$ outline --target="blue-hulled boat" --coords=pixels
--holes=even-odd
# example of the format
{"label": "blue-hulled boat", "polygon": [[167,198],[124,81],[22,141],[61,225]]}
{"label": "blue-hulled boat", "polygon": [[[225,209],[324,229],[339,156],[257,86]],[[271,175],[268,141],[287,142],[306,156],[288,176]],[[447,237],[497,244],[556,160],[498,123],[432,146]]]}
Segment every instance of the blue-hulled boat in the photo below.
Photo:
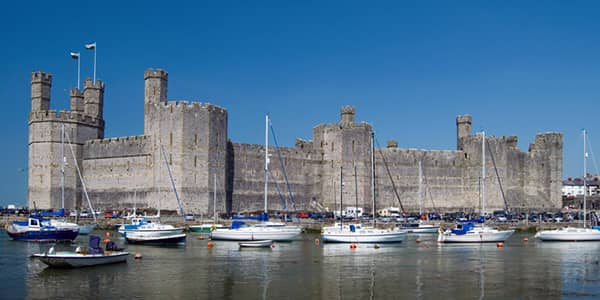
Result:
{"label": "blue-hulled boat", "polygon": [[7,234],[14,240],[38,242],[50,242],[73,241],[77,236],[80,230],[76,227],[59,227],[52,225],[51,220],[38,217],[31,217],[26,221],[14,221],[7,229]]}

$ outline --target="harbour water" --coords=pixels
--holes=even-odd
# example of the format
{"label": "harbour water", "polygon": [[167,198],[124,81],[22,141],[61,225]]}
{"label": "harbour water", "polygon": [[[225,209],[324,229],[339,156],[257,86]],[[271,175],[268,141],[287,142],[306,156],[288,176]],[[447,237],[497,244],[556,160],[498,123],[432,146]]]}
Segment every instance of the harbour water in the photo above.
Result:
{"label": "harbour water", "polygon": [[[125,245],[128,251],[142,253],[143,259],[135,260],[131,256],[127,263],[89,268],[64,270],[48,268],[39,261],[30,259],[29,255],[46,249],[51,245],[10,241],[5,232],[0,232],[0,287],[2,299],[297,299],[565,299],[592,299],[600,297],[600,243],[543,243],[534,240],[531,234],[515,234],[499,249],[496,244],[438,245],[435,240],[437,235],[410,236],[405,243],[391,245],[381,244],[379,248],[362,243],[352,250],[348,244],[315,244],[316,234],[304,234],[300,240],[289,243],[278,243],[271,249],[239,249],[237,242],[215,241],[212,248],[207,247],[207,240],[198,240],[196,235],[189,234],[186,246],[177,248]],[[82,245],[87,244],[87,236],[79,236],[75,242]],[[530,242],[523,242],[523,237],[528,237]],[[124,240],[115,239],[121,246]]]}

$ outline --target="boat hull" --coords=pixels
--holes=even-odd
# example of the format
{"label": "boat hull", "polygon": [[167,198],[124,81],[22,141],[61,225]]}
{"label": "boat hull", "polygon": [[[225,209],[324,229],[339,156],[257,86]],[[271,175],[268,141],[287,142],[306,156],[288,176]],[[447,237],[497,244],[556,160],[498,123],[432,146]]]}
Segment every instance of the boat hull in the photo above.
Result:
{"label": "boat hull", "polygon": [[271,247],[273,243],[273,240],[261,240],[257,241],[254,241],[240,242],[239,245],[241,248],[246,248],[244,247],[251,248],[258,248]]}
{"label": "boat hull", "polygon": [[83,225],[79,225],[79,234],[82,235],[88,235],[95,229],[95,225],[93,224],[87,224]]}
{"label": "boat hull", "polygon": [[253,227],[245,227],[247,228],[229,229],[218,229],[211,232],[211,239],[216,240],[245,241],[261,240],[284,241],[292,241],[297,239],[301,232],[301,228],[296,227],[288,229],[280,229]]}
{"label": "boat hull", "polygon": [[437,233],[439,230],[439,226],[435,225],[419,225],[417,226],[410,226],[406,227],[400,226],[398,228],[405,231],[409,233]]}
{"label": "boat hull", "polygon": [[13,240],[35,242],[68,242],[72,241],[76,238],[78,234],[78,230],[71,230],[67,229],[63,230],[34,230],[14,232],[15,231],[7,230],[7,233]]}
{"label": "boat hull", "polygon": [[161,236],[140,236],[133,234],[128,234],[125,236],[126,242],[132,244],[151,245],[155,245],[159,246],[166,245],[180,245],[185,244],[186,240],[186,236],[185,232],[180,234],[176,234]]}
{"label": "boat hull", "polygon": [[600,241],[600,231],[595,229],[583,228],[565,228],[561,229],[542,231],[536,233],[535,237],[542,241]]}
{"label": "boat hull", "polygon": [[221,225],[204,224],[200,225],[193,225],[189,226],[189,230],[192,232],[210,233],[211,231],[212,233],[213,229],[221,229],[225,228]]}
{"label": "boat hull", "polygon": [[325,232],[321,235],[323,242],[336,243],[400,243],[404,241],[406,237],[406,232],[402,231],[393,231],[389,232],[375,233],[359,232],[361,233],[355,232],[356,233],[348,232]]}
{"label": "boat hull", "polygon": [[456,234],[447,232],[439,233],[438,238],[438,242],[443,243],[486,243],[503,242],[507,240],[514,232],[514,230],[494,230],[496,231],[482,232],[471,232],[463,234]]}
{"label": "boat hull", "polygon": [[34,254],[33,257],[38,259],[45,264],[51,267],[60,268],[74,268],[87,267],[99,265],[119,263],[126,262],[129,254],[128,252],[109,252],[104,254],[90,254],[68,253],[44,254]]}

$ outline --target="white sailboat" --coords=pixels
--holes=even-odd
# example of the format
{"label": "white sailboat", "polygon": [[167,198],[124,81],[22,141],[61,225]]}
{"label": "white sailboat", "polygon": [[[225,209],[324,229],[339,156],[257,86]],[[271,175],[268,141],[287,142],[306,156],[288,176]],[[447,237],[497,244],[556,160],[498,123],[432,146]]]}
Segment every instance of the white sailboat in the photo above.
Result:
{"label": "white sailboat", "polygon": [[[373,226],[366,227],[359,223],[349,224],[343,225],[343,217],[340,218],[340,223],[337,223],[332,226],[323,228],[321,237],[324,242],[343,243],[399,243],[404,241],[406,237],[406,231],[400,230],[380,229],[375,227],[375,183],[374,160],[374,134],[372,133],[371,145],[372,155],[371,167],[372,177],[371,187],[373,222]],[[340,205],[340,211],[344,210],[342,204],[343,197],[342,183],[339,188],[342,190]],[[340,177],[342,182],[342,167],[340,167]]]}
{"label": "white sailboat", "polygon": [[583,130],[583,182],[584,186],[583,203],[583,228],[578,228],[568,227],[552,230],[546,230],[536,233],[535,237],[542,241],[600,241],[600,230],[589,228],[587,228],[587,222],[586,218],[587,210],[586,204],[587,200],[586,196],[587,194],[586,176],[587,170],[586,130]]}
{"label": "white sailboat", "polygon": [[222,229],[226,227],[221,224],[218,224],[217,220],[216,203],[216,192],[217,188],[216,181],[216,174],[214,174],[213,183],[213,219],[214,217],[213,224],[212,224],[190,225],[189,227],[190,231],[195,232],[202,232],[209,233],[214,230],[218,229]]}
{"label": "white sailboat", "polygon": [[[476,226],[472,223],[467,223],[463,224],[457,224],[457,227],[453,229],[448,229],[444,231],[439,230],[438,239],[438,243],[475,243],[498,242],[505,242],[514,232],[514,230],[501,230],[489,227],[484,224],[481,226]],[[482,132],[482,169],[481,192],[481,198],[482,216],[485,209],[485,178],[486,174],[485,169],[485,132]]]}
{"label": "white sailboat", "polygon": [[[420,218],[417,222],[409,223],[402,223],[398,224],[398,228],[405,230],[409,233],[437,233],[439,229],[439,225],[429,224],[425,224]],[[419,188],[418,192],[419,208],[419,216],[423,216],[422,209],[422,202],[423,188],[422,190],[423,182],[422,165],[421,160],[418,161],[419,177]]]}
{"label": "white sailboat", "polygon": [[[79,178],[82,184],[83,191],[91,214],[94,220],[93,224],[88,224],[78,225],[79,229],[79,233],[82,235],[88,235],[91,231],[95,229],[97,223],[97,219],[95,211],[92,206],[89,197],[88,197],[86,185],[78,165],[69,135],[65,132],[64,127],[64,123],[62,126],[62,132],[63,138],[66,138],[69,145],[69,147],[77,172]],[[63,188],[62,186],[63,208],[64,206],[64,166],[66,159],[64,155],[64,149],[62,149],[63,160],[62,173],[63,179],[62,177]]]}
{"label": "white sailboat", "polygon": [[[303,229],[299,226],[289,226],[284,223],[274,222],[264,222],[254,225],[241,224],[235,221],[234,224],[239,224],[239,226],[232,226],[232,228],[228,228],[216,229],[211,232],[211,239],[216,240],[232,240],[236,241],[257,240],[290,241],[297,239]],[[269,163],[268,144],[268,136],[269,116],[266,114],[265,123],[265,162],[264,167],[265,175],[264,198],[264,214],[267,215],[268,193],[268,167]]]}
{"label": "white sailboat", "polygon": [[[183,227],[174,227],[173,225],[165,224],[161,224],[159,220],[160,216],[160,203],[157,215],[157,222],[150,222],[146,219],[143,219],[139,225],[128,228],[124,225],[124,235],[127,242],[137,244],[161,245],[178,244],[185,244],[186,236]],[[169,175],[175,196],[176,196],[181,215],[184,216],[184,215],[176,188],[164,150],[160,144],[160,150]]]}

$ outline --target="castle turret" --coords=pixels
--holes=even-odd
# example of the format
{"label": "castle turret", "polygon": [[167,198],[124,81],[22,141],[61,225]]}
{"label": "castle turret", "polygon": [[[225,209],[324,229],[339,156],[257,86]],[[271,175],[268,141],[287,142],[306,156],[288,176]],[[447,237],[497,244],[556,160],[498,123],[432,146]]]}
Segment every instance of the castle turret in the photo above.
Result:
{"label": "castle turret", "polygon": [[457,133],[457,149],[459,150],[463,150],[463,139],[471,136],[472,134],[472,117],[469,115],[460,115],[456,117]]}
{"label": "castle turret", "polygon": [[147,69],[144,74],[145,88],[144,92],[145,92],[144,98],[146,103],[155,103],[166,102],[167,96],[168,72],[160,69],[152,70],[154,69]]}
{"label": "castle turret", "polygon": [[77,112],[82,113],[85,111],[84,96],[82,92],[78,89],[74,88],[70,90],[70,103],[71,111],[73,112]]}
{"label": "castle turret", "polygon": [[51,87],[52,75],[47,73],[41,72],[32,72],[31,79],[31,91],[32,111],[45,111],[49,110],[50,106],[50,93]]}
{"label": "castle turret", "polygon": [[166,102],[167,98],[168,72],[160,69],[147,69],[144,73],[144,135],[155,135],[160,127],[159,121],[160,119],[160,109]]}
{"label": "castle turret", "polygon": [[90,78],[87,78],[84,83],[84,90],[83,94],[84,100],[84,110],[85,114],[99,119],[103,119],[103,105],[104,87],[104,83],[98,79],[94,84]]}
{"label": "castle turret", "polygon": [[340,124],[342,128],[352,126],[355,122],[355,108],[351,106],[343,106],[341,109],[341,124]]}

